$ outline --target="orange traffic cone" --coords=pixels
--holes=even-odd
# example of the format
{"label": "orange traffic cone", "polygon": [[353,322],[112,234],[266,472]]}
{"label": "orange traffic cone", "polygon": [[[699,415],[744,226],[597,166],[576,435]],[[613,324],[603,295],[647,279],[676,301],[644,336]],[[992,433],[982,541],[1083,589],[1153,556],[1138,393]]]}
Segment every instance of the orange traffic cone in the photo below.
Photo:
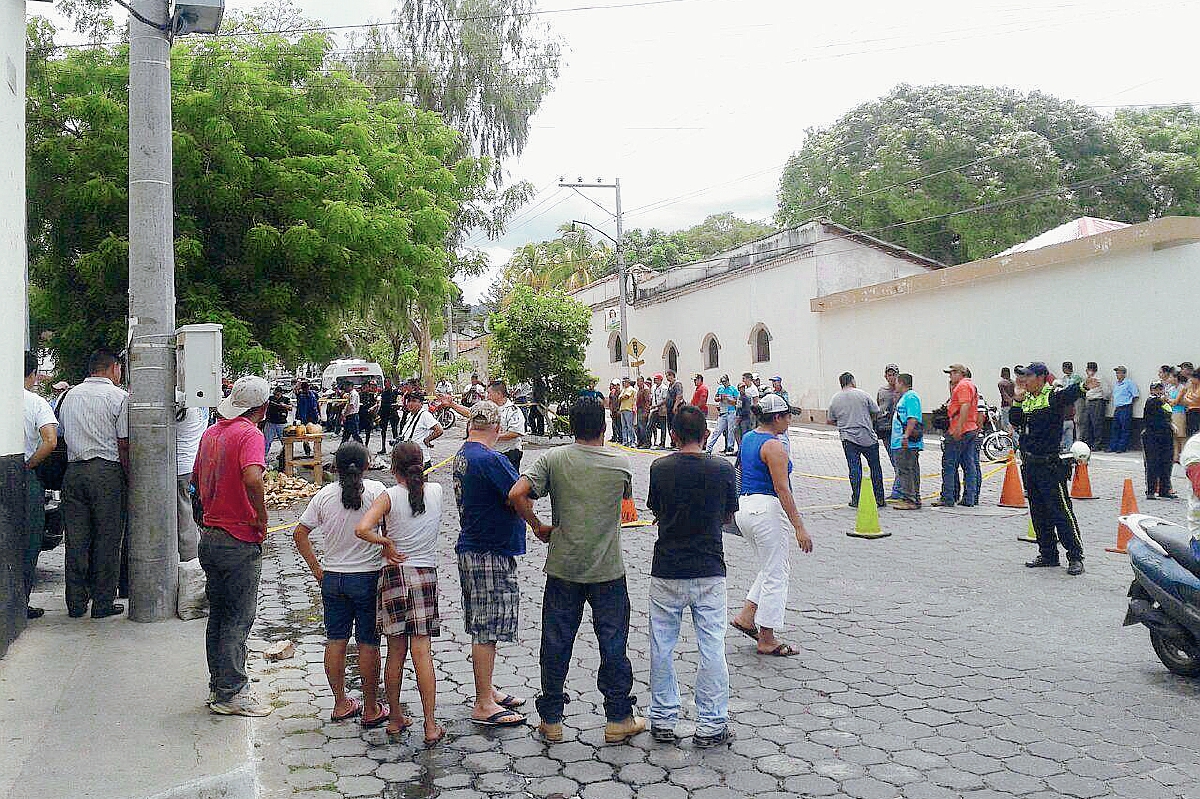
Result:
{"label": "orange traffic cone", "polygon": [[1075,466],[1075,470],[1070,491],[1070,497],[1073,499],[1092,499],[1096,498],[1092,491],[1088,470],[1088,466],[1086,462],[1080,462]]}
{"label": "orange traffic cone", "polygon": [[1010,452],[1008,456],[1004,480],[999,505],[1002,507],[1023,508],[1027,507],[1027,502],[1024,493],[1019,468],[1016,463],[1015,456]]}
{"label": "orange traffic cone", "polygon": [[[1124,482],[1120,515],[1136,514],[1138,511],[1132,479],[1128,478]],[[1116,547],[1106,548],[1106,551],[1119,554],[1127,554],[1127,545],[1133,536],[1119,524],[1117,532]]]}
{"label": "orange traffic cone", "polygon": [[632,499],[627,498],[622,500],[621,511],[621,520],[622,524],[638,521],[638,511]]}

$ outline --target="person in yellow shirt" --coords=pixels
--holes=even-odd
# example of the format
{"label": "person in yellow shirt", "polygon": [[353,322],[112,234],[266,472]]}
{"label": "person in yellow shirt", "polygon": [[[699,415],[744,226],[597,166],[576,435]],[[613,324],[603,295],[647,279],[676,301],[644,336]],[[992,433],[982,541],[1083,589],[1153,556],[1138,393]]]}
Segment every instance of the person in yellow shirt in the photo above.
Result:
{"label": "person in yellow shirt", "polygon": [[637,390],[628,376],[622,379],[622,387],[619,394],[619,409],[621,420],[622,443],[628,447],[636,447],[637,443],[636,428],[635,422]]}

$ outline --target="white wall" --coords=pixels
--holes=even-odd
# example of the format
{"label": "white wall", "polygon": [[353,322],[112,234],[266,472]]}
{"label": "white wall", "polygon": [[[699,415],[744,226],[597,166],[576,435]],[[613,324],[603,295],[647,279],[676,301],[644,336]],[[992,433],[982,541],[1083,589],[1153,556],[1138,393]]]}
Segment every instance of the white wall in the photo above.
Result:
{"label": "white wall", "polygon": [[8,410],[0,415],[0,455],[23,453],[23,401],[22,396],[25,309],[27,302],[25,271],[26,254],[25,107],[25,0],[0,0],[0,285],[9,286],[7,307],[12,312],[0,315],[0,406]]}
{"label": "white wall", "polygon": [[[944,367],[958,361],[970,368],[983,396],[993,404],[999,399],[996,384],[1000,368],[1042,359],[1057,375],[1062,361],[1070,360],[1081,375],[1089,359],[1099,363],[1101,376],[1112,382],[1114,366],[1125,365],[1144,398],[1160,364],[1177,364],[1184,360],[1200,362],[1200,338],[1186,332],[1195,313],[1191,304],[1200,293],[1200,243],[1153,250],[1148,246],[912,294],[897,295],[820,312],[820,362],[827,377],[849,370],[857,376],[860,388],[873,389],[882,383],[882,366],[891,361],[914,375],[915,387],[930,410],[949,396]],[[824,407],[836,387],[828,385],[819,398]],[[1173,332],[1182,323],[1184,334]]]}

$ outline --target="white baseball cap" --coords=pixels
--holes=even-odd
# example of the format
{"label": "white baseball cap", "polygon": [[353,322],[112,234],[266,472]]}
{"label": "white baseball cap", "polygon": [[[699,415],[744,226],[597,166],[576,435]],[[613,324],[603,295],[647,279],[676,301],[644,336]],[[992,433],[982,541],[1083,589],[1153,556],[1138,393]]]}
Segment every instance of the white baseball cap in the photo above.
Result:
{"label": "white baseball cap", "polygon": [[784,412],[790,410],[788,404],[777,394],[773,393],[769,393],[760,399],[759,404],[760,413],[765,414],[772,414]]}
{"label": "white baseball cap", "polygon": [[270,388],[266,380],[262,377],[250,375],[239,378],[233,385],[230,394],[222,399],[217,408],[218,414],[226,419],[234,419],[246,411],[260,407],[266,403],[270,394]]}

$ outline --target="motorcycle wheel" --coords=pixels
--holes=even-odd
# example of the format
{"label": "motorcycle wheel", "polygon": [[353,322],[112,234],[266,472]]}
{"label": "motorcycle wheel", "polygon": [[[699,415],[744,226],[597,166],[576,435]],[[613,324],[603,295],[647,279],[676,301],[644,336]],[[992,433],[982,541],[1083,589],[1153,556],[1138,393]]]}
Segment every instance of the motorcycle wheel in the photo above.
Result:
{"label": "motorcycle wheel", "polygon": [[443,429],[449,429],[455,426],[456,419],[456,415],[450,408],[443,408],[438,410],[436,418]]}
{"label": "motorcycle wheel", "polygon": [[1007,456],[1008,452],[1013,449],[1013,442],[1011,436],[1005,432],[995,432],[987,436],[984,440],[982,446],[982,452],[985,459],[989,461],[994,461],[1002,459]]}
{"label": "motorcycle wheel", "polygon": [[1175,674],[1186,677],[1200,677],[1200,649],[1194,641],[1188,642],[1177,639],[1170,639],[1151,629],[1150,636],[1152,645],[1156,654],[1169,671]]}

